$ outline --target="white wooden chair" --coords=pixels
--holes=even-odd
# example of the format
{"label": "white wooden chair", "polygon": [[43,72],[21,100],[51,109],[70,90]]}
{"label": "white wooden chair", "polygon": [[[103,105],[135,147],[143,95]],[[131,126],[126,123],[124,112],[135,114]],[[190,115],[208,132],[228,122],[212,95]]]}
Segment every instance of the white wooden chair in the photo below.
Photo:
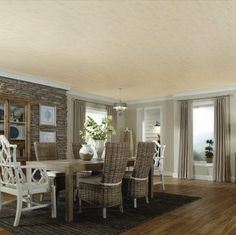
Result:
{"label": "white wooden chair", "polygon": [[[51,215],[54,219],[56,216],[56,199],[55,186],[50,182],[45,168],[42,167],[38,168],[32,167],[29,165],[21,166],[20,162],[16,162],[16,145],[11,145],[4,135],[0,135],[0,210],[3,205],[10,202],[2,202],[2,193],[6,193],[8,194],[15,195],[17,200],[16,216],[15,217],[14,226],[18,226],[21,214],[21,212],[42,208],[51,205]],[[46,193],[51,191],[51,204],[46,204],[33,202],[33,195],[36,194]],[[26,203],[26,206],[23,204]]]}
{"label": "white wooden chair", "polygon": [[160,181],[156,183],[159,184],[163,185],[162,186],[162,190],[165,190],[164,177],[164,154],[166,146],[167,145],[162,145],[157,142],[158,141],[152,141],[156,143],[156,151],[154,159],[155,160],[154,169],[154,174],[160,176]]}

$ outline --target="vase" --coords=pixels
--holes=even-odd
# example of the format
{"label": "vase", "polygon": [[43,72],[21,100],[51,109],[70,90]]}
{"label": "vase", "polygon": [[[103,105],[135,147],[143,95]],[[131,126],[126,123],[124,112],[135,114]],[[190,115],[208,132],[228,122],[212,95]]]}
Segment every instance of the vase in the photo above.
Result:
{"label": "vase", "polygon": [[92,159],[94,153],[90,145],[86,144],[83,144],[79,152],[80,156],[81,159],[85,161],[88,161]]}
{"label": "vase", "polygon": [[104,146],[105,140],[95,140],[95,147],[97,154],[97,160],[102,160],[102,155],[104,150]]}

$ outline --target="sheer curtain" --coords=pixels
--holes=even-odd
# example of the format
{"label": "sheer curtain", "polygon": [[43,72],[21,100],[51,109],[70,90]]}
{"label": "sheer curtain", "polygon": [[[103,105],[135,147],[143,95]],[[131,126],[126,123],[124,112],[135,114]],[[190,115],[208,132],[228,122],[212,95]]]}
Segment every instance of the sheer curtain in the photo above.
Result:
{"label": "sheer curtain", "polygon": [[82,131],[85,120],[86,114],[86,106],[84,101],[76,100],[74,100],[73,115],[73,142],[76,143],[81,143],[82,141],[80,134],[80,131],[81,129]]}
{"label": "sheer curtain", "polygon": [[[117,113],[115,109],[113,109],[113,106],[108,105],[106,106],[107,114],[108,115],[112,116],[112,124],[116,132],[118,132],[117,127]],[[112,142],[116,140],[116,135],[113,135],[112,134],[111,139]]]}
{"label": "sheer curtain", "polygon": [[214,168],[214,174],[213,176],[215,181],[222,182],[226,182],[230,181],[230,98],[227,96],[223,97],[219,97],[215,99],[215,110],[214,114],[215,124],[215,147]]}
{"label": "sheer curtain", "polygon": [[193,177],[193,108],[192,101],[183,101],[181,102],[180,113],[180,135],[179,162],[179,175],[178,173],[179,178],[184,179],[192,179]]}

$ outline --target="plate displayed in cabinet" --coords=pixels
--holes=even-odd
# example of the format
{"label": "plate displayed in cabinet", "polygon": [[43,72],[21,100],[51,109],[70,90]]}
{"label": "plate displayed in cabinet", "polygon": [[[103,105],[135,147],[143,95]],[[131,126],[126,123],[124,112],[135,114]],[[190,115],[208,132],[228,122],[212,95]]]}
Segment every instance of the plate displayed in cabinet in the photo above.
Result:
{"label": "plate displayed in cabinet", "polygon": [[18,127],[12,126],[10,128],[10,138],[16,139],[19,135],[19,132],[17,128]]}

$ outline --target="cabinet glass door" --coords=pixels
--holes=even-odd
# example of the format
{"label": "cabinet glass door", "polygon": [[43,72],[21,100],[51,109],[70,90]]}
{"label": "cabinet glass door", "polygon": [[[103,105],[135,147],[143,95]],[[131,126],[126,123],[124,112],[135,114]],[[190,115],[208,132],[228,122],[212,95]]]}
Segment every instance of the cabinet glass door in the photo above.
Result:
{"label": "cabinet glass door", "polygon": [[17,157],[21,157],[20,158],[24,157],[25,143],[25,105],[15,104],[9,104],[9,132],[10,142],[13,143],[17,145]]}
{"label": "cabinet glass door", "polygon": [[4,104],[2,103],[0,103],[0,135],[4,135]]}

